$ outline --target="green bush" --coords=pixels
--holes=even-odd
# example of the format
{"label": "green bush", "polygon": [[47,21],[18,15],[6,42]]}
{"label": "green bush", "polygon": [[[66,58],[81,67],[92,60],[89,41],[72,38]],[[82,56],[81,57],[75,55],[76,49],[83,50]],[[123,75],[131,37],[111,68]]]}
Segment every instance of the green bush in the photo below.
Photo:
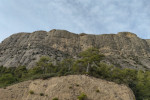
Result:
{"label": "green bush", "polygon": [[51,73],[49,74],[50,73],[41,75],[41,79],[45,80],[52,77],[57,76],[55,73]]}
{"label": "green bush", "polygon": [[40,93],[40,96],[44,96],[44,93]]}
{"label": "green bush", "polygon": [[87,98],[86,94],[82,93],[79,97],[78,95],[78,100],[86,100]]}
{"label": "green bush", "polygon": [[96,92],[99,93],[100,92],[97,88]]}
{"label": "green bush", "polygon": [[79,87],[79,84],[76,84],[77,87]]}
{"label": "green bush", "polygon": [[74,87],[70,86],[69,85],[69,89],[72,89]]}
{"label": "green bush", "polygon": [[17,82],[17,79],[15,77],[14,78],[12,74],[3,74],[0,78],[0,86],[6,86],[13,83]]}
{"label": "green bush", "polygon": [[51,100],[60,100],[56,97]]}
{"label": "green bush", "polygon": [[45,80],[52,77],[57,76],[57,74],[55,73],[48,73],[46,74],[40,74],[34,75],[29,78],[32,80],[41,79]]}
{"label": "green bush", "polygon": [[32,90],[29,91],[30,94],[34,94],[34,91]]}

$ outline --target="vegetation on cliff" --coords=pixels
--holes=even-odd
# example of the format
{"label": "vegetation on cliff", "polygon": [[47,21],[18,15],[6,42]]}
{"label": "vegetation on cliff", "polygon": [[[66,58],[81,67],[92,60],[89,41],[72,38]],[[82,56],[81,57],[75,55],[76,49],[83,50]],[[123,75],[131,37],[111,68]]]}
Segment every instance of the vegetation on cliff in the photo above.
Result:
{"label": "vegetation on cliff", "polygon": [[59,62],[55,65],[54,66],[50,58],[48,57],[43,57],[37,62],[36,66],[31,69],[27,70],[25,66],[20,66],[16,68],[12,68],[14,67],[7,68],[2,66],[0,68],[0,87],[4,87],[15,83],[31,79],[37,79],[39,78],[46,79],[50,77],[56,76],[60,76],[74,74],[85,74],[99,78],[105,79],[106,80],[115,82],[119,84],[125,84],[130,87],[133,91],[135,95],[137,100],[149,100],[150,98],[150,73],[149,71],[145,71],[139,70],[139,71],[132,69],[120,69],[111,65],[108,65],[104,63],[100,62],[104,56],[105,55],[100,54],[98,50],[99,49],[91,48],[87,50],[80,53],[79,56],[80,58],[77,60],[71,58],[65,59],[61,62]]}

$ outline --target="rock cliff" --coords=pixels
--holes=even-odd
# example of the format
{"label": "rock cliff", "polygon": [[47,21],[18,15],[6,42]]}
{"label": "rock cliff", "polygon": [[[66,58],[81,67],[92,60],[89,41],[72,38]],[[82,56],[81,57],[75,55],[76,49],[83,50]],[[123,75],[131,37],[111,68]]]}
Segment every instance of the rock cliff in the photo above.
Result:
{"label": "rock cliff", "polygon": [[[0,100],[53,100],[54,98],[58,98],[58,100],[77,100],[77,97],[83,93],[87,95],[87,99],[85,100],[135,100],[135,97],[133,93],[129,88],[124,85],[119,85],[115,83],[106,81],[104,80],[94,78],[83,75],[69,75],[71,76],[67,76],[57,77],[51,78],[47,80],[42,80],[40,79],[32,81],[28,81],[20,83],[10,86],[5,89],[0,88]],[[31,92],[32,90],[32,94]]]}
{"label": "rock cliff", "polygon": [[0,44],[0,65],[2,65],[8,67],[15,67],[21,65],[25,65],[29,68],[34,66],[41,56],[47,55],[51,57],[54,61],[57,60],[59,61],[65,58],[70,56],[76,58],[77,54],[82,51],[86,49],[91,47],[95,47],[99,49],[102,53],[106,55],[105,62],[111,64],[115,65],[119,67],[124,67],[133,68],[137,69],[150,68],[150,40],[147,40],[141,39],[134,34],[129,32],[120,32],[117,34],[109,34],[97,35],[87,34],[83,33],[79,34],[72,33],[65,30],[56,30],[54,29],[48,32],[44,31],[36,31],[32,33],[21,33],[15,34],[7,38],[3,41]]}

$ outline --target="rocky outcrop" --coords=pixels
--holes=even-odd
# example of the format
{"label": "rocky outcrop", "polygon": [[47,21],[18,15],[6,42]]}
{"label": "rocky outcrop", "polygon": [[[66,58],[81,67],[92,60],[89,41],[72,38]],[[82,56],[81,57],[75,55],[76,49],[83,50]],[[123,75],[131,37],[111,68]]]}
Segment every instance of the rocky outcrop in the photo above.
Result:
{"label": "rocky outcrop", "polygon": [[149,40],[147,40],[141,39],[134,34],[129,32],[121,32],[117,34],[110,34],[96,35],[81,33],[83,34],[77,34],[69,32],[65,30],[55,30],[55,29],[48,32],[44,31],[36,31],[32,33],[21,33],[15,34],[9,37],[3,41],[0,45],[0,65],[2,65],[8,67],[15,67],[21,65],[26,65],[28,68],[33,67],[40,57],[46,55],[46,56],[50,56],[54,61],[57,60],[59,61],[65,58],[70,56],[76,58],[77,54],[82,51],[86,49],[91,47],[95,47],[99,49],[100,51],[106,55],[106,59],[104,61],[107,63],[113,64],[119,67],[122,66],[122,67],[137,68],[135,69],[144,68],[149,68],[150,64],[150,44]]}
{"label": "rocky outcrop", "polygon": [[[40,79],[32,81],[28,81],[20,83],[10,86],[5,89],[0,88],[0,100],[51,100],[54,98],[58,98],[58,100],[77,100],[77,97],[82,93],[86,94],[87,96],[87,100],[135,100],[135,97],[133,93],[129,88],[124,85],[119,85],[115,83],[106,81],[105,80],[97,79],[93,77],[89,77],[84,75],[69,75],[71,76],[67,76],[57,77],[51,78],[47,80],[42,80]],[[33,94],[30,93],[31,89],[33,93]]]}

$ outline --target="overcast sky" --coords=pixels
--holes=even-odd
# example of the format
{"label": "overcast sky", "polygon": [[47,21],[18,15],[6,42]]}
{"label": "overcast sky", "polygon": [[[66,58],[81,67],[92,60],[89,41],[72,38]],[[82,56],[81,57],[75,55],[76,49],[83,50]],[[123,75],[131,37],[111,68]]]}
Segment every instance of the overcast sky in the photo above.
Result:
{"label": "overcast sky", "polygon": [[63,29],[76,33],[82,33],[103,34],[115,33],[125,31],[132,32],[136,34],[140,37],[145,39],[149,38],[150,40],[150,0],[0,0],[0,41],[1,41],[12,34],[20,32],[32,32],[38,30],[44,30],[48,31],[52,29]]}

